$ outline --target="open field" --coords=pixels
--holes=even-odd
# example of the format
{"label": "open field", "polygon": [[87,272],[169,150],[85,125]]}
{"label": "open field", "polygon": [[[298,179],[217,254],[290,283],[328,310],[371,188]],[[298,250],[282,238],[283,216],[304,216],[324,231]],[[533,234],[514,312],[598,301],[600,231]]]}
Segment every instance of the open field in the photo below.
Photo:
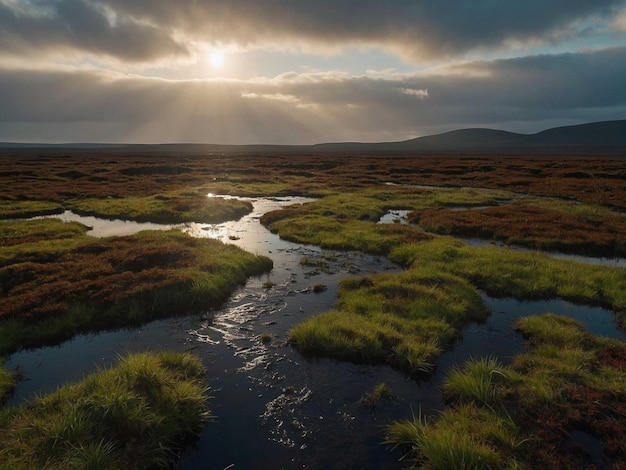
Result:
{"label": "open field", "polygon": [[159,194],[183,188],[187,189],[211,185],[216,191],[241,195],[270,194],[299,194],[320,195],[334,189],[351,190],[389,182],[408,185],[430,185],[448,187],[492,188],[543,196],[553,196],[619,210],[626,210],[626,170],[623,157],[511,156],[470,156],[440,155],[411,157],[406,155],[288,155],[274,154],[188,155],[173,154],[123,155],[101,151],[58,150],[49,152],[44,149],[31,153],[3,154],[0,158],[0,179],[3,183],[2,201],[35,201],[60,202],[90,198],[141,197]]}
{"label": "open field", "polygon": [[[388,258],[403,267],[403,271],[344,278],[332,310],[304,320],[288,332],[288,344],[307,357],[328,357],[363,364],[386,364],[413,379],[429,377],[443,353],[453,347],[467,323],[484,321],[490,314],[480,295],[521,299],[562,299],[579,304],[602,306],[612,311],[622,328],[626,322],[626,270],[622,267],[597,266],[553,258],[537,251],[551,249],[584,256],[623,256],[626,251],[626,160],[622,157],[511,156],[263,155],[172,155],[164,154],[124,155],[99,150],[86,155],[72,149],[61,155],[41,150],[41,154],[1,155],[0,166],[0,355],[68,339],[78,333],[141,324],[151,319],[193,312],[221,304],[248,277],[271,271],[272,260],[214,240],[196,239],[176,231],[144,232],[131,236],[96,239],[85,235],[85,226],[48,219],[17,220],[71,210],[79,214],[159,223],[214,222],[239,218],[253,209],[249,201],[206,197],[207,193],[237,196],[309,196],[317,200],[263,214],[260,223],[283,239],[333,250],[353,250]],[[624,343],[593,336],[567,320],[549,315],[520,321],[517,327],[533,348],[506,365],[495,358],[478,358],[452,371],[443,392],[449,406],[436,418],[417,418],[389,425],[386,441],[408,452],[415,465],[442,469],[461,462],[488,462],[492,466],[532,468],[548,457],[541,449],[552,448],[556,467],[582,458],[568,447],[571,430],[581,429],[597,438],[604,453],[618,466],[625,465],[624,443],[613,437],[626,426],[624,415],[608,409],[624,400]],[[494,246],[472,247],[454,235],[528,247],[536,251],[515,251]],[[410,223],[377,223],[391,210],[407,210]],[[8,393],[15,375],[5,370],[0,377],[0,395]],[[392,393],[381,386],[364,400],[375,402]],[[547,409],[554,409],[553,429],[543,418]],[[458,453],[441,454],[441,442]],[[595,409],[597,399],[609,404]]]}

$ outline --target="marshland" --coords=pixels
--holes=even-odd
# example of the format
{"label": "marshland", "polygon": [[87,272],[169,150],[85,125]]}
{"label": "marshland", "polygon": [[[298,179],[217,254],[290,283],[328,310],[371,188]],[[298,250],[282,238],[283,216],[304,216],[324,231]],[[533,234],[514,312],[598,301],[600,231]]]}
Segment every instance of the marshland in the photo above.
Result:
{"label": "marshland", "polygon": [[429,155],[128,153],[108,150],[39,151],[0,155],[0,298],[1,414],[0,467],[101,468],[410,468],[623,468],[626,464],[626,345],[626,237],[626,168],[623,157]]}

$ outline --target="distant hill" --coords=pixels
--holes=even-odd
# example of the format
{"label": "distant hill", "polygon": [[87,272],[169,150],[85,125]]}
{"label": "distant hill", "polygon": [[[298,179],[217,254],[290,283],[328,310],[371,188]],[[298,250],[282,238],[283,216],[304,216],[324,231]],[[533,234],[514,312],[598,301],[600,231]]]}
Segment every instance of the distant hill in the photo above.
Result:
{"label": "distant hill", "polygon": [[626,120],[621,120],[617,121],[608,121],[572,126],[552,128],[533,135],[528,136],[531,142],[535,145],[566,145],[589,146],[611,146],[622,147],[626,146]]}
{"label": "distant hill", "polygon": [[61,144],[40,144],[0,143],[0,148],[16,151],[50,150],[74,152],[78,150],[96,152],[104,151],[108,152],[177,153],[265,153],[269,152],[286,153],[306,152],[311,153],[429,153],[433,152],[452,153],[465,153],[552,154],[556,153],[585,154],[626,154],[626,120],[615,120],[548,129],[534,134],[523,134],[484,128],[468,128],[403,141],[372,143],[349,142],[327,143],[312,145],[230,145],[208,144],[164,144],[144,145],[83,143]]}
{"label": "distant hill", "polygon": [[523,134],[483,128],[471,128],[452,131],[440,134],[421,137],[404,141],[369,144],[349,143],[320,144],[316,147],[337,151],[346,150],[397,152],[469,152],[549,153],[571,152],[580,153],[617,153],[626,151],[626,120],[619,120],[553,128],[534,134]]}

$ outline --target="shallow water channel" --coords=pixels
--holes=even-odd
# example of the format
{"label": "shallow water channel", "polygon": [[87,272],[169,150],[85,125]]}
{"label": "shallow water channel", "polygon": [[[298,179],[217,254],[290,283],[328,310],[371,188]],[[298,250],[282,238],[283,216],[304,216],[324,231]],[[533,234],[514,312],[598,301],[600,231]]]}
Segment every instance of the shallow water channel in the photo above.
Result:
{"label": "shallow water channel", "polygon": [[[492,354],[506,360],[523,348],[522,338],[512,330],[512,321],[523,315],[551,312],[568,315],[584,322],[590,331],[626,340],[626,334],[616,328],[612,313],[604,309],[578,306],[559,300],[528,302],[483,297],[493,313],[485,323],[468,325],[452,350],[441,357],[437,370],[429,381],[418,383],[385,366],[358,365],[331,360],[304,358],[285,344],[288,330],[304,319],[331,309],[335,303],[339,281],[346,276],[400,270],[386,259],[352,252],[335,252],[283,241],[260,225],[259,218],[264,212],[307,200],[296,198],[252,199],[254,211],[240,220],[217,225],[187,224],[180,227],[194,236],[217,238],[274,259],[274,270],[267,275],[249,279],[221,309],[152,322],[141,327],[79,336],[58,346],[18,352],[8,359],[6,366],[24,374],[9,404],[18,404],[37,394],[49,393],[64,383],[81,379],[98,368],[115,364],[119,356],[131,352],[163,349],[192,352],[204,361],[210,388],[210,407],[214,416],[195,447],[183,453],[178,469],[248,469],[305,468],[344,469],[349,468],[382,469],[402,468],[401,453],[382,445],[384,426],[394,420],[411,418],[411,412],[434,413],[443,406],[439,386],[449,367],[473,357]],[[82,222],[92,227],[91,235],[98,236],[131,233],[142,229],[168,227],[84,218],[66,212],[58,217]],[[393,399],[381,401],[374,410],[364,408],[358,401],[382,381],[392,389]],[[314,293],[312,287],[316,284],[326,285],[327,291]],[[114,232],[114,225],[124,228]]]}

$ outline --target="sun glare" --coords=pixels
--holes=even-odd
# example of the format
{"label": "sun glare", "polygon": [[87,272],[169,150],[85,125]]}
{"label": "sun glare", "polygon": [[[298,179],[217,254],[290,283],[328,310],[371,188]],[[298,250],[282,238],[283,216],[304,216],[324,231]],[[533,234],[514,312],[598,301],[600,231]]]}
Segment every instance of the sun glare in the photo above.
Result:
{"label": "sun glare", "polygon": [[212,67],[215,68],[221,68],[224,64],[225,60],[225,56],[223,51],[221,50],[212,50],[209,54],[209,61]]}

